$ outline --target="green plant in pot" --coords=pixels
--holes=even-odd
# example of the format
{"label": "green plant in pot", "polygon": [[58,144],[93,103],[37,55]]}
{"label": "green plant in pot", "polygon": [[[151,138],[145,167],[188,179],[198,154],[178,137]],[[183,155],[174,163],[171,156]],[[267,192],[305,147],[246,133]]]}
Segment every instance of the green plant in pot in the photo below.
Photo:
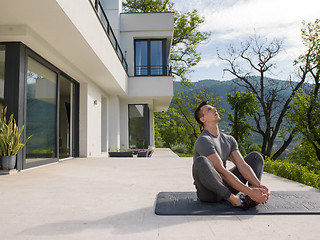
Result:
{"label": "green plant in pot", "polygon": [[112,157],[133,157],[133,151],[130,149],[118,149],[117,147],[116,151],[109,151],[109,156]]}
{"label": "green plant in pot", "polygon": [[24,125],[20,128],[18,127],[12,113],[8,121],[7,120],[5,116],[6,114],[7,108],[5,108],[4,113],[2,118],[0,118],[0,143],[1,169],[6,170],[10,170],[15,168],[16,162],[16,156],[18,152],[22,149],[31,136],[30,136],[24,141],[20,140],[20,137],[24,128]]}

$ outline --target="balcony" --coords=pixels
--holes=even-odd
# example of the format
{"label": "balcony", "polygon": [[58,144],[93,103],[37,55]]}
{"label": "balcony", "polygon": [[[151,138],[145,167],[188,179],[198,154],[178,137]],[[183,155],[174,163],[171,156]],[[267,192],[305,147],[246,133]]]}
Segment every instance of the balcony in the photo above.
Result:
{"label": "balcony", "polygon": [[121,13],[121,24],[120,28],[121,40],[121,45],[126,51],[126,55],[129,65],[129,76],[171,76],[171,69],[168,65],[169,61],[168,60],[170,53],[174,29],[174,13]]}
{"label": "balcony", "polygon": [[146,66],[136,66],[135,69],[135,76],[172,76],[172,69],[171,65],[165,65],[167,66],[159,65],[151,65],[153,66],[148,65]]}
{"label": "balcony", "polygon": [[[125,57],[116,38],[110,23],[104,10],[99,0],[94,0],[94,8],[99,19],[116,53],[123,67],[128,74],[128,65],[126,61]],[[93,4],[91,0],[88,1],[92,4]]]}

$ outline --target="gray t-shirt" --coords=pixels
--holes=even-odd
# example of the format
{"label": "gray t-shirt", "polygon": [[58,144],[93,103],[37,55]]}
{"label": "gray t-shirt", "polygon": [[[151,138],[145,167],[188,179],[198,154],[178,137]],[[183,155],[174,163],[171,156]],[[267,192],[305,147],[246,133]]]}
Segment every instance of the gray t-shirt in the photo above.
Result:
{"label": "gray t-shirt", "polygon": [[229,156],[233,151],[238,150],[238,145],[235,139],[231,136],[220,132],[218,136],[215,136],[210,133],[206,130],[204,130],[200,135],[196,141],[194,145],[194,151],[193,160],[200,156],[204,156],[207,157],[215,153],[219,155],[222,160],[225,167],[226,167],[226,161],[229,157]]}

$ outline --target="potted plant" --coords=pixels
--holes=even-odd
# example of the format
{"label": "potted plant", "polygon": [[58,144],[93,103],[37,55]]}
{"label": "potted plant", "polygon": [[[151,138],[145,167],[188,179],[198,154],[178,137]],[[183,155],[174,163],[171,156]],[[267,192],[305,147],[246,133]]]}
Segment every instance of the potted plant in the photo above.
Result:
{"label": "potted plant", "polygon": [[137,156],[138,157],[147,157],[148,151],[147,149],[142,149],[138,151]]}
{"label": "potted plant", "polygon": [[133,157],[133,151],[130,149],[116,149],[116,151],[109,151],[109,157]]}
{"label": "potted plant", "polygon": [[7,108],[5,108],[4,113],[2,118],[0,118],[0,143],[1,169],[6,170],[10,170],[15,168],[16,162],[16,156],[20,149],[24,147],[24,146],[31,136],[30,136],[24,141],[20,140],[20,137],[22,132],[24,128],[24,125],[20,128],[18,127],[12,113],[8,122],[5,116],[6,114]]}

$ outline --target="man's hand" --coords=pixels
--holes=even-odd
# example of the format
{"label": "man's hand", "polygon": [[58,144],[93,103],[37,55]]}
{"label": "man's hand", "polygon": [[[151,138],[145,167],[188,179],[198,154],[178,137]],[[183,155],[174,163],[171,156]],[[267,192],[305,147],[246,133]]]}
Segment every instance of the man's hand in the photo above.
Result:
{"label": "man's hand", "polygon": [[263,187],[252,187],[249,194],[248,194],[251,199],[260,204],[263,203],[264,203],[268,200],[270,193],[270,192],[265,186]]}
{"label": "man's hand", "polygon": [[261,184],[257,187],[260,188],[261,188],[264,193],[265,194],[266,194],[269,199],[270,194],[270,190],[265,186]]}

